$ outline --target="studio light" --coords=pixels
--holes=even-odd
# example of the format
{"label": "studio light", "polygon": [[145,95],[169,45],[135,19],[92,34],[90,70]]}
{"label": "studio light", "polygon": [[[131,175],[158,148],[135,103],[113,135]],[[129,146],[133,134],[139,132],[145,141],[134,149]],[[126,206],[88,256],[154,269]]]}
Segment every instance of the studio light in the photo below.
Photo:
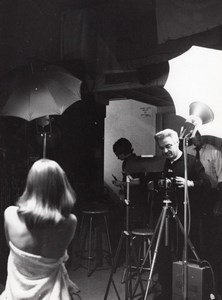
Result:
{"label": "studio light", "polygon": [[188,138],[186,139],[192,138],[195,134],[199,126],[203,124],[206,124],[213,121],[214,117],[214,114],[210,107],[204,103],[196,101],[197,102],[192,102],[189,106],[189,116],[185,122],[184,126],[181,127],[180,138],[181,139]]}
{"label": "studio light", "polygon": [[201,102],[192,102],[189,106],[189,112],[190,116],[189,116],[181,130],[180,138],[183,139],[184,166],[184,176],[185,180],[184,193],[184,249],[183,272],[183,281],[184,279],[183,288],[184,294],[182,299],[186,300],[188,295],[188,255],[187,251],[188,241],[188,208],[189,204],[188,187],[188,181],[187,158],[187,148],[188,144],[187,142],[190,138],[194,137],[198,127],[213,121],[214,117],[214,113],[209,106]]}

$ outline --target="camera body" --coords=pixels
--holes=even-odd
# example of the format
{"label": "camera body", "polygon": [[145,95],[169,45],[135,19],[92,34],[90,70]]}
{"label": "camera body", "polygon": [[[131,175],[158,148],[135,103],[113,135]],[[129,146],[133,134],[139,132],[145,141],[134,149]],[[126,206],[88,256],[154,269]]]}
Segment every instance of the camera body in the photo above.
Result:
{"label": "camera body", "polygon": [[176,180],[172,170],[167,170],[166,172],[162,172],[161,174],[161,178],[156,179],[148,182],[148,189],[152,190],[161,191],[170,191],[175,189],[176,187]]}
{"label": "camera body", "polygon": [[162,189],[168,190],[173,189],[176,187],[176,183],[175,178],[166,178],[168,177],[161,179],[158,180],[158,187]]}
{"label": "camera body", "polygon": [[166,190],[171,190],[176,188],[176,181],[173,171],[170,169],[166,170],[168,171],[162,172],[162,178],[158,180],[158,187]]}

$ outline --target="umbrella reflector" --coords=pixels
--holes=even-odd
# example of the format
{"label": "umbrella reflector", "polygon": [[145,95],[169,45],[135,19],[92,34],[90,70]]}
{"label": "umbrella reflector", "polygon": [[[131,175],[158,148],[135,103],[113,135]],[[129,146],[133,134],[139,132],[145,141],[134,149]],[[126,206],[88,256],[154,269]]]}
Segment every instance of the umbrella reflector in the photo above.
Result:
{"label": "umbrella reflector", "polygon": [[39,72],[33,73],[31,71],[27,72],[15,72],[7,86],[8,90],[0,97],[0,115],[7,116],[13,116],[22,118],[28,121],[47,115],[60,115],[72,104],[81,99],[81,95],[80,91],[81,81],[67,72],[60,68],[47,68],[44,70]]}

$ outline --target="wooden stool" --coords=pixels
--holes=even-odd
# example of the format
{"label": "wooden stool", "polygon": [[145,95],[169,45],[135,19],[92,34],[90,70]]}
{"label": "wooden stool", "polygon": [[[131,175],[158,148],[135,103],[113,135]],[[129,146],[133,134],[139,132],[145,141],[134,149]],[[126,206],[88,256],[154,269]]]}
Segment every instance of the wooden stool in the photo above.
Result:
{"label": "wooden stool", "polygon": [[[131,270],[136,272],[132,272],[130,280],[135,279],[136,280],[134,285],[133,292],[133,296],[139,297],[139,296],[144,294],[144,290],[142,282],[143,281],[147,279],[143,278],[142,279],[142,275],[143,271],[150,271],[150,269],[152,261],[151,249],[149,249],[149,247],[151,243],[151,239],[153,235],[153,230],[146,228],[137,228],[139,229],[134,229],[131,231],[132,239],[131,249],[133,256],[134,260],[134,264],[131,264]],[[121,283],[125,283],[126,271],[127,269],[125,267]],[[140,285],[141,289],[141,290],[139,294],[138,293],[138,288]],[[136,294],[137,291],[137,296]]]}
{"label": "wooden stool", "polygon": [[[106,209],[92,208],[94,209],[86,209],[81,212],[82,216],[80,228],[80,233],[79,237],[80,245],[80,256],[87,259],[87,263],[88,275],[89,276],[95,271],[97,267],[103,265],[103,256],[111,266],[113,262],[112,252],[109,233],[108,228],[108,224],[107,217],[110,212]],[[107,245],[108,249],[104,249],[103,242],[102,229],[105,229],[105,233]],[[94,259],[95,261],[94,269],[91,269],[91,263]],[[88,253],[87,257],[82,255],[86,250]],[[88,237],[88,243],[86,242]]]}
{"label": "wooden stool", "polygon": [[[153,230],[148,228],[140,228],[136,229],[133,229],[132,232],[133,237],[134,245],[136,245],[136,240],[138,240],[138,261],[140,264],[140,265],[142,264],[145,257],[145,255],[146,255],[150,245],[152,236],[153,234]],[[151,250],[150,248],[148,255],[149,260],[148,263],[148,267],[144,268],[144,270],[150,270],[150,268],[152,260],[152,255]]]}

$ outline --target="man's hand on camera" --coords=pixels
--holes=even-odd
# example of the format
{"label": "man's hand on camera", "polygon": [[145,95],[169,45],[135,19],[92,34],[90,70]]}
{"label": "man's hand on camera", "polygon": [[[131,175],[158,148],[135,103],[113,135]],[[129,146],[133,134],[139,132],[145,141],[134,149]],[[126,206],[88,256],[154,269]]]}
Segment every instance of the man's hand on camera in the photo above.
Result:
{"label": "man's hand on camera", "polygon": [[[179,188],[184,188],[185,186],[185,178],[178,176],[176,176],[175,179],[176,186]],[[191,187],[195,186],[194,185],[194,182],[190,180],[187,180],[187,184],[188,188]]]}

